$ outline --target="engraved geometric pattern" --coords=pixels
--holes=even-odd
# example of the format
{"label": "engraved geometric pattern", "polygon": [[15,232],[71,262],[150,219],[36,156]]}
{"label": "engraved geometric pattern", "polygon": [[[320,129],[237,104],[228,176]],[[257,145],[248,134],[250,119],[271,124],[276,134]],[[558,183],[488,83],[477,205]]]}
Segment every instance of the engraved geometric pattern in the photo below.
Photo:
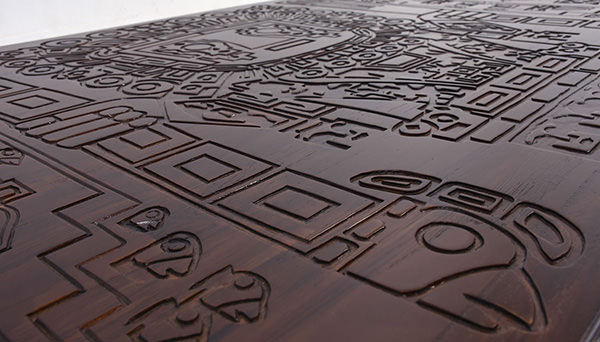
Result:
{"label": "engraved geometric pattern", "polygon": [[597,341],[600,335],[599,211],[595,209],[600,187],[600,2],[594,0],[510,1],[490,0],[287,0],[193,15],[0,48],[0,341]]}

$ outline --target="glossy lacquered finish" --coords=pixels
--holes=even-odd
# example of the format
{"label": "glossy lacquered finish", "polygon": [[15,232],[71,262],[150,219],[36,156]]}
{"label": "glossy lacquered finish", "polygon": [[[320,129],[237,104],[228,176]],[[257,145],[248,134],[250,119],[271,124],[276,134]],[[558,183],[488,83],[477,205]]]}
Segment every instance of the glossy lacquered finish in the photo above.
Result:
{"label": "glossy lacquered finish", "polygon": [[353,1],[332,0],[270,3],[1,48],[0,51],[0,341],[575,341],[595,339],[595,317],[600,307],[600,209],[600,79],[600,8],[594,1],[516,2],[472,1]]}

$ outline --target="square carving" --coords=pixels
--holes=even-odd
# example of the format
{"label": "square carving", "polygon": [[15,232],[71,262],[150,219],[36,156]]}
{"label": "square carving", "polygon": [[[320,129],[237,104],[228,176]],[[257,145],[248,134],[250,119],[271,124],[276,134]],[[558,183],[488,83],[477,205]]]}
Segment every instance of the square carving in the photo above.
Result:
{"label": "square carving", "polygon": [[141,149],[147,148],[148,147],[165,141],[169,139],[168,137],[161,135],[156,132],[154,132],[147,130],[139,130],[128,134],[124,135],[121,139]]}
{"label": "square carving", "polygon": [[275,238],[280,232],[306,243],[310,242],[335,227],[343,221],[353,216],[372,204],[372,200],[320,180],[290,171],[285,171],[261,183],[231,196],[221,201],[219,205],[261,224],[260,231],[272,231]]}
{"label": "square carving", "polygon": [[10,101],[9,103],[28,109],[35,109],[41,107],[50,105],[54,103],[59,102],[57,101],[43,96],[35,95],[27,96],[22,98]]}
{"label": "square carving", "polygon": [[89,102],[89,100],[82,98],[53,91],[44,89],[40,89],[20,94],[15,94],[4,97],[0,103],[0,113],[8,118],[8,120],[14,123],[44,116],[48,114],[52,113]]}
{"label": "square carving", "polygon": [[249,179],[272,168],[271,164],[229,149],[224,148],[211,143],[202,145],[144,166],[144,170],[161,179],[176,186],[185,192],[190,192],[199,197],[205,198]]}
{"label": "square carving", "polygon": [[205,183],[209,183],[232,174],[240,169],[221,160],[209,155],[203,155],[198,158],[187,161],[179,166],[182,170],[186,171],[195,176]]}
{"label": "square carving", "polygon": [[310,220],[335,206],[339,206],[339,203],[331,201],[326,198],[289,186],[285,187],[269,195],[264,199],[259,200],[255,203],[264,205],[272,209],[296,219],[306,221]]}
{"label": "square carving", "polygon": [[111,138],[100,142],[99,145],[104,149],[116,155],[132,164],[134,164],[154,158],[173,150],[195,142],[192,138],[162,125],[154,125],[150,127],[134,131],[123,136]]}

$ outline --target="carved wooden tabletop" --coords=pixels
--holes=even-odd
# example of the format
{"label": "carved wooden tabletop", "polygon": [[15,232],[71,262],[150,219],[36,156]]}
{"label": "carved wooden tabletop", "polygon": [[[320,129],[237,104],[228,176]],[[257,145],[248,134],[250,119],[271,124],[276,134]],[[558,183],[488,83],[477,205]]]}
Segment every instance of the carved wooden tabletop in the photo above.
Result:
{"label": "carved wooden tabletop", "polygon": [[246,7],[1,48],[0,63],[0,341],[590,341],[598,339],[596,316],[600,308],[600,6],[599,1],[383,0],[296,0]]}

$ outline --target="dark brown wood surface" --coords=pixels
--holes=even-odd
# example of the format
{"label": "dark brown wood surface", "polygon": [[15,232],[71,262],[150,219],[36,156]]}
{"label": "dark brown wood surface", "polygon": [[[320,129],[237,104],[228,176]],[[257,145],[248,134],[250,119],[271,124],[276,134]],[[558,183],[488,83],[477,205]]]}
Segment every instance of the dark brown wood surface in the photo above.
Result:
{"label": "dark brown wood surface", "polygon": [[596,341],[600,304],[600,7],[597,1],[497,2],[493,1],[294,0],[215,12],[1,48],[0,61],[0,341]]}

